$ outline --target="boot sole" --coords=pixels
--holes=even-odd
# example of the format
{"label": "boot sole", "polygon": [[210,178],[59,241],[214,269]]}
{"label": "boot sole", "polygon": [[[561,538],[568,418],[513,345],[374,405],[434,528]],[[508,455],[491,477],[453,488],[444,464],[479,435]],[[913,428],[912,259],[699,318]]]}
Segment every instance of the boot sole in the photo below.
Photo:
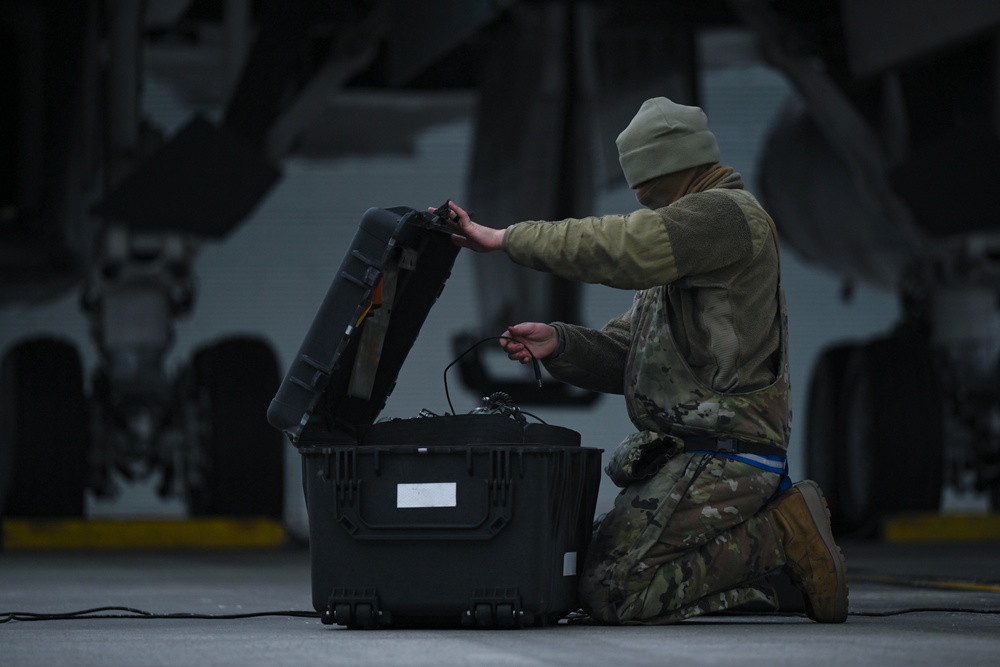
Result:
{"label": "boot sole", "polygon": [[794,484],[794,488],[798,489],[821,536],[827,549],[833,557],[835,568],[838,592],[835,602],[833,613],[830,618],[821,618],[816,615],[807,596],[806,603],[808,616],[813,620],[820,622],[837,623],[846,621],[848,606],[848,584],[846,564],[841,550],[835,541],[830,526],[830,513],[820,488],[813,482],[808,480]]}

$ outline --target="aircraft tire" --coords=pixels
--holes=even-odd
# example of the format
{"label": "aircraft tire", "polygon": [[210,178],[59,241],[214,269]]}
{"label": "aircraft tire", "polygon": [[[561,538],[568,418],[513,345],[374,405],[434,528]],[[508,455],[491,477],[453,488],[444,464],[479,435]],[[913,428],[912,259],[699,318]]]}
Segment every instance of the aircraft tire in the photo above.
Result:
{"label": "aircraft tire", "polygon": [[5,355],[0,366],[0,513],[9,516],[38,517],[82,517],[84,513],[89,438],[86,396],[84,392],[83,367],[79,353],[73,344],[59,339],[45,337],[27,340],[14,345]]}
{"label": "aircraft tire", "polygon": [[938,510],[943,482],[943,443],[944,417],[941,390],[927,348],[914,338],[898,335],[873,341],[856,349],[849,358],[842,395],[845,425],[844,440],[837,472],[839,480],[837,493],[843,529],[861,537],[873,537],[880,528],[882,519],[892,512]]}
{"label": "aircraft tire", "polygon": [[264,341],[251,337],[232,337],[198,349],[192,359],[197,397],[203,408],[201,412],[205,421],[202,425],[201,482],[188,490],[189,510],[193,516],[252,516],[282,520],[284,504],[284,436],[266,422],[266,411],[280,381],[277,360],[272,348]]}
{"label": "aircraft tire", "polygon": [[913,338],[897,337],[894,344],[891,370],[898,374],[890,394],[896,402],[896,412],[901,417],[893,429],[896,433],[894,457],[888,465],[899,467],[901,474],[893,476],[893,491],[886,504],[887,511],[924,511],[935,512],[940,509],[944,481],[945,459],[945,398],[941,379],[936,371],[930,350],[924,342]]}
{"label": "aircraft tire", "polygon": [[804,458],[806,477],[816,482],[822,488],[831,513],[831,521],[835,534],[842,531],[843,518],[841,514],[839,493],[841,481],[838,476],[838,451],[843,445],[845,425],[842,416],[842,394],[847,362],[856,347],[855,343],[830,346],[823,350],[813,367],[808,390],[805,423]]}

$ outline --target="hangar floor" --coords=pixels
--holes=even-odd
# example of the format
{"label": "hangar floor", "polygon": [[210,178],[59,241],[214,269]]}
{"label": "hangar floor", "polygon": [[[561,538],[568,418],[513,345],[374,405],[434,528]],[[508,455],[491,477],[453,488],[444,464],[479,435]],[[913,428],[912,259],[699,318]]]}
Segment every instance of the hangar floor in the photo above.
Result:
{"label": "hangar floor", "polygon": [[[699,619],[668,627],[604,627],[573,623],[526,630],[393,630],[361,631],[322,625],[317,618],[287,612],[311,612],[309,552],[302,546],[230,549],[86,550],[8,550],[0,553],[0,622],[0,663],[11,666],[109,665],[116,666],[173,665],[572,665],[736,664],[745,665],[996,665],[1000,647],[1000,543],[895,544],[882,542],[843,543],[851,578],[850,617],[844,625],[819,625],[796,613],[723,616]],[[216,618],[99,618],[29,621],[13,619],[9,612],[67,613],[107,606],[125,607],[160,615],[185,613]],[[237,620],[217,617],[231,615],[251,615]]]}

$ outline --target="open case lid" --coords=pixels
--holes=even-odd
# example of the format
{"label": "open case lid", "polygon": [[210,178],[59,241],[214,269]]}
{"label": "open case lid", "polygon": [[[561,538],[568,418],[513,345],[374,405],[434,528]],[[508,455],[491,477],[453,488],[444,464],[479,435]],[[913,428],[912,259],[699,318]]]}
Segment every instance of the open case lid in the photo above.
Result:
{"label": "open case lid", "polygon": [[445,226],[437,212],[423,212],[404,207],[368,210],[363,216],[354,239],[297,354],[268,409],[267,420],[296,443],[308,432],[307,439],[348,442],[354,438],[357,426],[373,423],[383,408],[422,325],[451,272],[459,248],[450,240],[451,228]]}

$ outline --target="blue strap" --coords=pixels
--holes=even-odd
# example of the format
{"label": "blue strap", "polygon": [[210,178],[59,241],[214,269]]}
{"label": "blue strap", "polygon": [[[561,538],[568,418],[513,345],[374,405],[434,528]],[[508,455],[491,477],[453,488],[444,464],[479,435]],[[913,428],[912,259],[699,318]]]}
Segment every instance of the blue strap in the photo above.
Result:
{"label": "blue strap", "polygon": [[778,488],[772,498],[779,496],[791,488],[792,483],[788,474],[787,456],[761,455],[754,455],[750,456],[709,450],[699,450],[713,455],[740,462],[765,471],[781,475],[781,479]]}

